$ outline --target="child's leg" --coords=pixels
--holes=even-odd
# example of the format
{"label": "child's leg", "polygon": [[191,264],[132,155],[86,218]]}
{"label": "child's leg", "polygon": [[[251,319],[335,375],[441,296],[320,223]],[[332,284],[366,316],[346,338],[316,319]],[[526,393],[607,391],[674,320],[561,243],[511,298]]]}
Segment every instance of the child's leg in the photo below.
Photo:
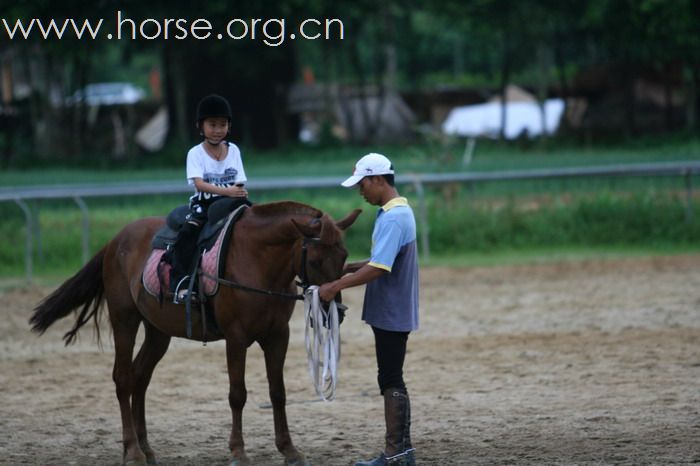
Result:
{"label": "child's leg", "polygon": [[205,207],[196,202],[192,202],[190,206],[190,213],[187,217],[187,220],[179,232],[172,249],[171,260],[170,287],[171,292],[176,293],[180,281],[191,273],[194,265],[193,260],[197,253],[197,242],[199,234],[207,218],[207,213]]}
{"label": "child's leg", "polygon": [[171,258],[170,287],[171,291],[175,292],[178,284],[182,278],[191,273],[194,264],[192,263],[197,251],[197,240],[201,225],[187,221],[183,226],[178,235],[173,247]]}

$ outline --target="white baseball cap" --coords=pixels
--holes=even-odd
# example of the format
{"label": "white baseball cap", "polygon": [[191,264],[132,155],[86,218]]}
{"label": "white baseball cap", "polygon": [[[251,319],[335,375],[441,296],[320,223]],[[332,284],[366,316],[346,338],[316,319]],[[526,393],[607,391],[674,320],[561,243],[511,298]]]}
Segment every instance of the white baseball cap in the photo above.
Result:
{"label": "white baseball cap", "polygon": [[351,176],[340,184],[345,187],[352,187],[362,180],[366,176],[372,176],[390,174],[394,174],[393,166],[390,160],[383,155],[376,153],[370,153],[362,157],[356,164],[352,176]]}

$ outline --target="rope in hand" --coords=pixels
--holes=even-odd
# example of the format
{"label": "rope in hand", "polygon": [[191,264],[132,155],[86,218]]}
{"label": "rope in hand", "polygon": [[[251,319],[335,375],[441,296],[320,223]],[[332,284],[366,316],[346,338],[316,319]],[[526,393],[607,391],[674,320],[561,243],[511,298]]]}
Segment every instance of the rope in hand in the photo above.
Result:
{"label": "rope in hand", "polygon": [[330,401],[334,399],[337,380],[337,368],[340,357],[340,339],[339,320],[337,308],[335,301],[330,302],[327,312],[320,301],[318,294],[318,286],[309,286],[304,295],[305,317],[305,341],[310,375],[316,392],[323,401]]}

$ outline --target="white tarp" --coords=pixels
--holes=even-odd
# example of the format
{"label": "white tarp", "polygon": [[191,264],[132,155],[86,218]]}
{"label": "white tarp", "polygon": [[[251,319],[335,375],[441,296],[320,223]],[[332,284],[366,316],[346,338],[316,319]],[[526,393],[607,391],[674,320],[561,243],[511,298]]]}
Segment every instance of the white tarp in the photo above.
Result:
{"label": "white tarp", "polygon": [[[549,99],[544,102],[545,118],[545,129],[542,128],[542,109],[537,102],[507,102],[505,137],[509,139],[515,139],[525,134],[529,137],[539,136],[546,130],[546,134],[553,134],[557,130],[564,111],[564,99]],[[484,136],[498,139],[501,128],[501,116],[502,106],[500,102],[488,102],[488,103],[459,107],[452,109],[442,126],[443,133],[454,135],[472,137]]]}
{"label": "white tarp", "polygon": [[147,150],[153,152],[159,150],[164,146],[165,140],[168,130],[169,121],[167,108],[161,107],[155,115],[140,129],[136,133],[135,138],[138,145]]}

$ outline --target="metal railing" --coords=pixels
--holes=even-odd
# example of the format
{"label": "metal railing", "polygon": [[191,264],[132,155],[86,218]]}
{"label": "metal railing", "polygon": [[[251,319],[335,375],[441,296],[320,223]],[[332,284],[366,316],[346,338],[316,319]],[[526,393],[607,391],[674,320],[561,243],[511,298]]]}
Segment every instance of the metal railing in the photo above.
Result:
{"label": "metal railing", "polygon": [[[429,230],[424,186],[452,183],[472,184],[499,181],[607,177],[681,177],[685,180],[687,220],[692,220],[692,176],[700,174],[700,161],[682,161],[678,162],[631,164],[507,171],[413,174],[396,176],[396,185],[413,185],[418,201],[417,216],[421,252],[424,258],[429,257]],[[32,282],[33,234],[38,225],[34,225],[32,211],[25,201],[31,199],[73,199],[82,214],[82,254],[84,263],[89,259],[89,210],[83,198],[112,197],[138,195],[192,193],[192,187],[183,182],[143,182],[133,183],[58,185],[39,187],[12,187],[0,188],[0,202],[15,202],[24,213],[26,225],[25,262],[27,281]],[[247,183],[248,189],[257,191],[338,187],[343,178],[333,177],[307,177],[303,178],[273,178],[252,180]]]}

